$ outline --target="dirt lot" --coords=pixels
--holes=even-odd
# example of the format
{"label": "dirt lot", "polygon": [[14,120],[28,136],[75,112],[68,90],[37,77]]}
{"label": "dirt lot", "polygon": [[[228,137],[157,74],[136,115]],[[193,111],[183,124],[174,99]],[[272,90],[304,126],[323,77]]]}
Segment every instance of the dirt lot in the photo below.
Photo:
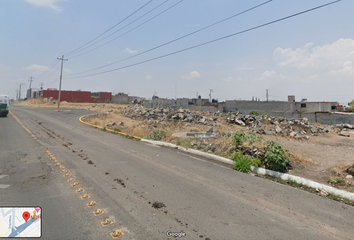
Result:
{"label": "dirt lot", "polygon": [[[347,170],[349,167],[354,165],[354,128],[345,132],[351,136],[349,137],[339,136],[337,132],[321,133],[316,136],[310,136],[310,140],[296,139],[290,137],[274,135],[262,135],[265,140],[271,140],[277,142],[292,153],[291,164],[292,168],[288,173],[303,177],[349,191],[354,192],[354,180],[349,178]],[[141,137],[146,137],[153,130],[158,130],[163,129],[166,134],[162,139],[165,141],[192,148],[228,157],[234,149],[230,138],[221,136],[204,140],[179,138],[172,137],[172,133],[185,132],[206,132],[211,127],[201,124],[191,124],[182,122],[150,121],[144,121],[128,118],[120,113],[129,108],[128,105],[108,104],[73,103],[61,102],[61,108],[73,108],[90,110],[104,113],[106,115],[90,119],[91,123],[100,126],[115,129],[133,135]],[[218,116],[213,127],[213,131],[219,133],[229,133],[233,134],[237,131],[241,131],[248,132],[246,127],[242,127],[235,124],[227,124],[226,119]],[[31,100],[16,104],[32,107],[39,108],[56,108],[55,104],[38,100]]]}

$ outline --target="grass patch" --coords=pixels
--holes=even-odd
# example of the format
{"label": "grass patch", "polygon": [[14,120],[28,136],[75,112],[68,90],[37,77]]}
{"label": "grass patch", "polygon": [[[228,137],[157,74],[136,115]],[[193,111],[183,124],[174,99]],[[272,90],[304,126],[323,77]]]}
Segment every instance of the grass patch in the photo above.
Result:
{"label": "grass patch", "polygon": [[166,131],[160,130],[153,130],[149,132],[147,136],[147,138],[155,141],[159,141],[165,138],[166,138]]}
{"label": "grass patch", "polygon": [[344,182],[344,179],[340,177],[333,178],[330,176],[328,176],[327,181],[329,184],[339,184]]}
{"label": "grass patch", "polygon": [[252,164],[251,158],[244,156],[242,152],[234,152],[232,155],[232,159],[234,162],[234,164],[233,169],[234,169],[241,172],[248,173],[250,170],[251,162]]}
{"label": "grass patch", "polygon": [[129,139],[134,139],[134,136],[132,135],[127,134],[125,137]]}

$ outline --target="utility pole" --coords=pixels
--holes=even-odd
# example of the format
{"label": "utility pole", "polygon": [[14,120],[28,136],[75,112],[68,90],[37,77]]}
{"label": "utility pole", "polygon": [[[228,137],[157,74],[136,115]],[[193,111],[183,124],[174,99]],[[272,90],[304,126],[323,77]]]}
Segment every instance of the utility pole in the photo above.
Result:
{"label": "utility pole", "polygon": [[213,91],[213,89],[210,89],[210,95],[209,93],[210,100],[210,104],[212,100],[211,99],[211,94]]}
{"label": "utility pole", "polygon": [[19,100],[21,100],[21,86],[25,84],[23,83],[22,82],[19,86]]}
{"label": "utility pole", "polygon": [[63,61],[68,61],[68,59],[64,59],[64,55],[62,55],[62,58],[58,58],[56,59],[61,60],[61,67],[60,78],[59,89],[58,104],[58,112],[60,109],[60,105],[61,89],[62,76],[63,66]]}
{"label": "utility pole", "polygon": [[31,83],[33,82],[33,78],[32,75],[28,81],[30,82],[29,89],[30,90],[29,99],[32,98],[32,94]]}
{"label": "utility pole", "polygon": [[268,103],[269,100],[268,89],[266,89],[266,97]]}
{"label": "utility pole", "polygon": [[38,85],[40,85],[40,89],[39,96],[37,97],[41,97],[44,83],[42,82]]}

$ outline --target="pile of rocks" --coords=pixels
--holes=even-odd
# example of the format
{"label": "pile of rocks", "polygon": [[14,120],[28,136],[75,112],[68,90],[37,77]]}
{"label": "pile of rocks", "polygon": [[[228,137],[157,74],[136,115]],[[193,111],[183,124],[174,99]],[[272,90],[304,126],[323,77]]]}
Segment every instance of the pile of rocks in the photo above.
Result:
{"label": "pile of rocks", "polygon": [[234,113],[208,112],[197,113],[184,109],[175,110],[168,108],[147,109],[139,105],[124,107],[121,113],[125,116],[134,119],[146,121],[147,120],[153,120],[157,122],[168,121],[186,122],[193,124],[200,124],[210,126],[220,126],[221,123],[234,124],[246,127],[246,129],[259,134],[288,136],[297,139],[302,139],[309,140],[309,135],[316,136],[320,133],[326,133],[335,131],[338,132],[340,127],[354,128],[354,126],[347,124],[336,126],[317,126],[309,122],[307,118],[295,119],[288,119],[281,117],[258,116],[250,115],[245,115],[238,112]]}
{"label": "pile of rocks", "polygon": [[51,98],[43,98],[44,103],[45,102],[47,102],[51,103],[56,104],[56,101],[52,98],[54,97],[49,97]]}
{"label": "pile of rocks", "polygon": [[134,107],[125,107],[120,113],[125,116],[133,119],[142,120],[147,121],[145,120],[167,121],[173,122],[174,121],[181,122],[185,122],[197,124],[201,124],[209,126],[217,126],[217,120],[218,120],[217,116],[223,115],[219,113],[209,114],[211,113],[197,114],[196,112],[192,112],[188,110],[182,109],[175,110],[168,108],[146,109],[138,105]]}

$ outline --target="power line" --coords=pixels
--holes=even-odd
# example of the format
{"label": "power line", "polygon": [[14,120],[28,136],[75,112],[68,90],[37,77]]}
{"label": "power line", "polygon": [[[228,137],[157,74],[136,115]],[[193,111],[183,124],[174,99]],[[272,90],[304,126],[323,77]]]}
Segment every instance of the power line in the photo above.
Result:
{"label": "power line", "polygon": [[58,81],[59,79],[59,77],[56,78],[56,79],[48,83],[47,82],[47,86],[48,86]]}
{"label": "power line", "polygon": [[145,24],[169,10],[179,4],[185,0],[182,0],[180,1],[168,8],[156,15],[142,23],[130,30],[122,34],[115,38],[114,38],[103,44],[86,52],[80,54],[72,57],[70,58],[75,58],[81,56],[97,49],[101,47],[106,45],[106,44],[110,43],[119,38],[140,27]]}
{"label": "power line", "polygon": [[169,56],[189,50],[205,45],[222,40],[228,38],[247,32],[279,22],[299,15],[330,5],[341,1],[342,0],[338,0],[325,4],[306,10],[279,19],[259,25],[255,27],[249,28],[245,30],[241,31],[222,37],[209,41],[190,47],[186,48],[170,53],[153,58],[147,60],[132,64],[122,67],[109,70],[92,74],[76,77],[68,77],[71,79],[77,78],[81,78],[98,75],[123,69],[126,68],[138,65],[156,60],[162,58]]}
{"label": "power line", "polygon": [[153,1],[154,0],[151,0],[145,4],[141,7],[139,8],[135,11],[119,22],[110,28],[93,39],[79,47],[63,55],[70,55],[74,53],[76,51],[80,49],[90,43],[97,39],[114,28],[118,25],[123,22],[130,17],[142,9]]}
{"label": "power line", "polygon": [[[59,70],[60,66],[59,64],[58,67],[51,72],[50,74],[45,77],[46,78],[48,78]],[[59,63],[58,60],[57,63]],[[57,60],[57,59],[56,58],[56,60]]]}
{"label": "power line", "polygon": [[[205,27],[187,34],[175,39],[160,45],[147,50],[133,56],[125,58],[121,60],[108,64],[102,66],[86,71],[68,75],[69,76],[77,75],[80,74],[96,70],[127,60],[133,58],[151,51],[167,45],[177,41],[194,34],[204,30],[211,27],[240,15],[259,7],[266,4],[271,2],[273,0],[270,0],[260,4],[248,9],[233,15],[227,18],[221,20],[215,23],[209,25]],[[82,55],[77,55],[80,56]]]}
{"label": "power line", "polygon": [[[166,0],[166,1],[162,3],[156,7],[149,11],[133,21],[124,26],[112,33],[102,39],[99,40],[85,47],[80,50],[79,50],[74,54],[77,54],[82,51],[104,40],[130,25],[148,14],[161,6],[169,1],[170,0]],[[97,49],[113,41],[122,36],[123,36],[132,30],[129,31],[123,34],[118,37],[111,40],[95,48],[85,52],[76,56],[71,57],[71,59],[74,58],[81,56]],[[150,19],[139,25],[140,26],[144,24],[153,19],[152,17],[151,19]],[[137,27],[133,29],[133,30],[136,29]],[[166,11],[165,9],[164,13]]]}
{"label": "power line", "polygon": [[55,59],[52,64],[41,74],[38,76],[37,75],[37,80],[49,72],[57,63],[58,63]]}

